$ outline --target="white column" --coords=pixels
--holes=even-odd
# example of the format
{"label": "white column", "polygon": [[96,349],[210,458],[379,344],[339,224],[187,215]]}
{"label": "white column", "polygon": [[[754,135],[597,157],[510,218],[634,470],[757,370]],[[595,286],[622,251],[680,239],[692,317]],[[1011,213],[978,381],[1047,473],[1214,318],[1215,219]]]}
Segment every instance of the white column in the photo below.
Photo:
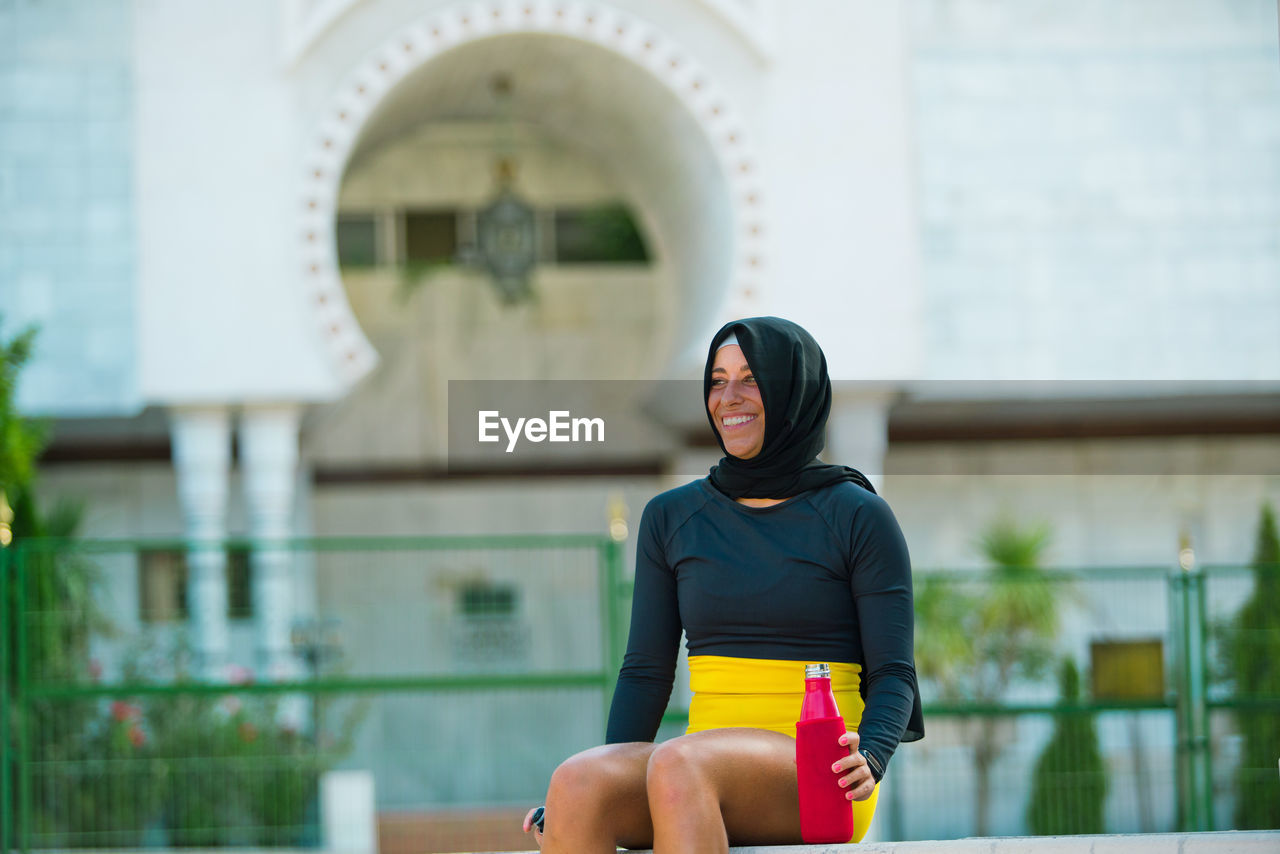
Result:
{"label": "white column", "polygon": [[322,850],[335,854],[374,854],[378,851],[374,777],[368,770],[327,771],[321,778],[320,785],[321,792]]}
{"label": "white column", "polygon": [[239,433],[242,477],[245,493],[250,535],[255,543],[252,559],[252,590],[256,628],[256,642],[260,675],[270,680],[289,679],[298,674],[290,642],[290,633],[294,615],[292,588],[292,551],[280,542],[293,536],[295,487],[299,455],[298,439],[300,407],[292,404],[246,406],[242,414]]}
{"label": "white column", "polygon": [[173,408],[170,413],[172,452],[188,544],[188,600],[193,643],[200,672],[207,681],[223,681],[228,660],[229,632],[227,617],[228,599],[225,550],[222,542],[226,536],[227,501],[230,463],[230,421],[228,409],[222,406]]}
{"label": "white column", "polygon": [[842,387],[843,383],[836,383],[833,392],[832,410],[828,421],[826,449],[821,457],[830,462],[850,466],[863,472],[879,492],[883,489],[885,459],[888,441],[887,428],[889,409],[897,395],[895,391],[881,387],[863,389]]}

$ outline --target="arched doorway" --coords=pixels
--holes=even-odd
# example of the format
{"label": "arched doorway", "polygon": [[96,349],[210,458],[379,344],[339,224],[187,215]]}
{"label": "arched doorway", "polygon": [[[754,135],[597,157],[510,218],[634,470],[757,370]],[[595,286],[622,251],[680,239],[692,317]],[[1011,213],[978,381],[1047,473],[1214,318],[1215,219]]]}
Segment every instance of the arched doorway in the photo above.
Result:
{"label": "arched doorway", "polygon": [[624,13],[578,3],[495,5],[486,15],[469,4],[429,15],[385,42],[338,90],[317,134],[304,182],[302,235],[307,296],[343,386],[348,387],[371,370],[377,359],[343,286],[333,234],[348,177],[412,133],[451,125],[493,126],[499,117],[488,92],[494,73],[507,73],[514,83],[510,120],[529,136],[585,162],[623,197],[648,238],[652,257],[668,285],[653,289],[654,327],[648,344],[648,375],[655,376],[726,315],[748,312],[760,293],[764,218],[757,180],[759,163],[729,102],[697,60],[646,23]]}

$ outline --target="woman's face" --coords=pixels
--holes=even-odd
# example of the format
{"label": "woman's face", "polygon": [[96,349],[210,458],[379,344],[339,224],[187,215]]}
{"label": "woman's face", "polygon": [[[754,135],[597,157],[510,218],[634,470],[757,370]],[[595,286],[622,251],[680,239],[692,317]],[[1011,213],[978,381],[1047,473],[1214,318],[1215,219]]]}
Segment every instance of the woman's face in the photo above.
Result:
{"label": "woman's face", "polygon": [[727,452],[738,459],[749,459],[759,454],[763,446],[765,431],[764,407],[756,380],[739,345],[721,347],[716,353],[711,374],[711,386],[707,402],[707,406]]}

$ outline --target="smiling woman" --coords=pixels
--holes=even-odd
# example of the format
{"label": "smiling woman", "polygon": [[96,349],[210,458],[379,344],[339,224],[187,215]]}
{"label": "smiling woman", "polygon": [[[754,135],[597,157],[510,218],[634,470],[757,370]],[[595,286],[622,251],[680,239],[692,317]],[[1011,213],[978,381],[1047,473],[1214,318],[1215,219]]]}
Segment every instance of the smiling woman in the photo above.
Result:
{"label": "smiling woman", "polygon": [[757,455],[763,446],[765,425],[763,404],[756,380],[740,347],[735,339],[722,343],[716,352],[707,404],[713,423],[727,452],[741,459],[748,459]]}
{"label": "smiling woman", "polygon": [[[552,775],[544,814],[531,810],[525,822],[546,852],[613,852],[616,845],[673,852],[727,852],[729,845],[788,844],[802,841],[795,739],[808,662],[828,663],[838,708],[851,728],[829,746],[843,758],[820,769],[850,805],[854,842],[864,837],[874,812],[878,785],[899,742],[924,737],[914,665],[910,564],[906,544],[892,512],[858,470],[818,462],[831,405],[831,386],[823,351],[804,329],[780,318],[760,317],[729,323],[713,337],[704,370],[704,398],[711,427],[725,454],[707,477],[651,499],[640,522],[630,638],[610,712],[605,745],[570,757]],[[686,734],[657,745],[653,741],[670,695],[681,633],[687,636],[692,697]]]}
{"label": "smiling woman", "polygon": [[[831,409],[832,393],[825,355],[813,337],[797,324],[775,317],[758,317],[728,323],[714,335],[703,376],[708,418],[725,455],[708,477],[717,490],[734,499],[779,499],[849,480],[874,494],[871,484],[859,471],[846,466],[821,464],[816,457],[824,448],[826,423]],[[726,430],[719,413],[736,411],[735,424],[741,424],[741,415],[759,412],[761,446],[755,449],[737,442],[737,430]],[[725,397],[732,370],[736,371],[742,403]]]}

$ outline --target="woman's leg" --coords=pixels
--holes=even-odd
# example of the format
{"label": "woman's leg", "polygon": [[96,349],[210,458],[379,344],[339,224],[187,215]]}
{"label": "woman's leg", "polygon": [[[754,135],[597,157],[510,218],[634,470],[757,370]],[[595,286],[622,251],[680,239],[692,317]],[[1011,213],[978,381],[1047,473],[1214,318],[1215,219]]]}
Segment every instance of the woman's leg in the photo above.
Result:
{"label": "woman's leg", "polygon": [[646,783],[656,853],[667,854],[727,852],[729,845],[800,843],[800,834],[794,740],[779,733],[760,729],[730,728],[708,730],[679,737],[655,746],[648,760]]}
{"label": "woman's leg", "polygon": [[647,848],[653,845],[652,825],[646,795],[646,769],[655,745],[647,743],[624,743],[593,748],[573,756],[563,762],[552,775],[547,795],[545,827],[541,847],[546,854],[613,854],[617,845],[632,848]]}

